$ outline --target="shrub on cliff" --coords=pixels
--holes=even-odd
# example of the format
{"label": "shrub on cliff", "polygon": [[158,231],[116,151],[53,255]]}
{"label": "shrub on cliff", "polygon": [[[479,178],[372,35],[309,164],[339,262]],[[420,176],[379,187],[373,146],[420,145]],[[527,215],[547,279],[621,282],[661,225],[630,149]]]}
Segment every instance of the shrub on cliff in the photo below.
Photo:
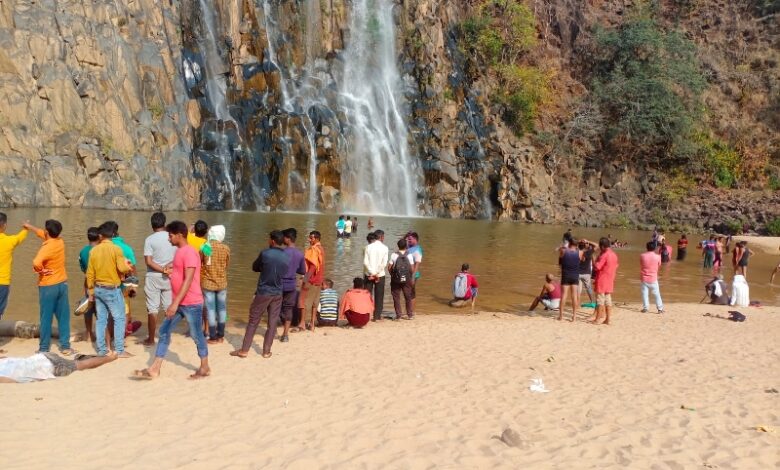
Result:
{"label": "shrub on cliff", "polygon": [[686,163],[690,153],[674,151],[678,148],[690,148],[689,142],[703,115],[700,103],[700,96],[705,87],[705,79],[696,59],[694,44],[675,31],[663,31],[649,12],[640,12],[623,24],[611,30],[598,29],[595,35],[592,92],[606,118],[605,144],[616,153],[628,156],[638,163],[658,164],[679,157],[675,163]]}
{"label": "shrub on cliff", "polygon": [[503,89],[497,93],[496,99],[505,106],[504,119],[518,136],[532,130],[539,105],[547,99],[550,78],[547,74],[535,67],[513,65],[501,65],[495,68]]}
{"label": "shrub on cliff", "polygon": [[484,0],[477,5],[474,14],[465,19],[461,24],[461,31],[465,47],[474,51],[488,64],[507,63],[513,63],[524,53],[531,49],[536,43],[536,25],[535,18],[531,10],[521,2],[517,0]]}

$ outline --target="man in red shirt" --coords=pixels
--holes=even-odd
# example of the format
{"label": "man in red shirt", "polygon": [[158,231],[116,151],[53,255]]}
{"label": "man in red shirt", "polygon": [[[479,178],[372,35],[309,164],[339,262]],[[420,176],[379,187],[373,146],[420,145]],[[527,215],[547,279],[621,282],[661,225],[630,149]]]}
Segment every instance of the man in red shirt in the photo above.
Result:
{"label": "man in red shirt", "polygon": [[478,290],[478,283],[474,275],[469,272],[470,267],[468,263],[463,263],[460,272],[456,274],[453,283],[453,300],[450,301],[450,306],[457,307],[465,306],[468,301],[470,301],[473,310],[476,299]]}
{"label": "man in red shirt", "polygon": [[597,305],[595,313],[590,321],[597,324],[602,323],[600,320],[604,316],[603,324],[609,325],[612,309],[612,300],[611,296],[614,290],[614,285],[617,269],[619,264],[617,255],[611,248],[611,243],[608,238],[602,237],[599,242],[600,253],[593,266],[595,281],[595,290],[597,297]]}
{"label": "man in red shirt", "polygon": [[648,291],[651,290],[654,294],[656,306],[659,314],[663,313],[663,303],[661,298],[658,280],[658,272],[662,262],[661,256],[656,252],[652,242],[648,242],[646,246],[647,251],[640,255],[640,263],[641,291],[643,306],[642,313],[647,313],[649,304]]}
{"label": "man in red shirt", "polygon": [[357,277],[353,279],[353,288],[347,291],[342,298],[339,311],[339,318],[346,318],[351,327],[361,328],[369,322],[374,311],[374,302],[369,291],[365,287],[365,283],[363,278]]}

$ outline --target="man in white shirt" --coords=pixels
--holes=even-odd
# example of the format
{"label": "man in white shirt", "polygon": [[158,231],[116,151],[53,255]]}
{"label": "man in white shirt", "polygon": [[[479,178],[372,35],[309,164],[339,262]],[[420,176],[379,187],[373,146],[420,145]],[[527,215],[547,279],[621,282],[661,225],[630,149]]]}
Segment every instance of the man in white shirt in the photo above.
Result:
{"label": "man in white shirt", "polygon": [[371,294],[374,301],[374,306],[373,321],[381,320],[386,279],[386,268],[388,264],[389,248],[383,243],[384,239],[384,232],[381,230],[377,230],[366,237],[369,244],[365,247],[364,254],[364,273],[365,287]]}
{"label": "man in white shirt", "polygon": [[351,237],[352,229],[352,222],[348,216],[345,218],[344,225],[345,223],[344,232],[344,236],[345,238],[349,238]]}

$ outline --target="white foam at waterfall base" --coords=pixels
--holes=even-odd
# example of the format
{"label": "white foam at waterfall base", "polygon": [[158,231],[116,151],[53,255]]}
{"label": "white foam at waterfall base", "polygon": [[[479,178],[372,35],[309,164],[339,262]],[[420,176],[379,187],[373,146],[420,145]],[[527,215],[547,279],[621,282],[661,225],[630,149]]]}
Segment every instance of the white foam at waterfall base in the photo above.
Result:
{"label": "white foam at waterfall base", "polygon": [[[408,145],[408,133],[402,111],[404,103],[403,82],[396,63],[395,36],[392,10],[393,2],[389,0],[355,0],[352,5],[350,24],[350,35],[344,54],[344,75],[341,89],[340,102],[346,114],[349,125],[348,151],[345,171],[342,172],[342,187],[346,210],[412,216],[417,214],[417,188],[419,180],[419,164],[410,153]],[[357,196],[350,200],[349,194]]]}

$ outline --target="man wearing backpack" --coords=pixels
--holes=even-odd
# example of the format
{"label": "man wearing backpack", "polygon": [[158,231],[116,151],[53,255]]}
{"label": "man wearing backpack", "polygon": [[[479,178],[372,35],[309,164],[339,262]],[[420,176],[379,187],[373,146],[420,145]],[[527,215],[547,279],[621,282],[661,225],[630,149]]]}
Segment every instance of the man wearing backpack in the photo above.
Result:
{"label": "man wearing backpack", "polygon": [[472,310],[476,300],[478,284],[476,279],[469,271],[470,267],[468,263],[464,263],[460,272],[456,274],[453,283],[453,299],[450,303],[450,306],[459,307],[465,306],[468,301],[471,301]]}
{"label": "man wearing backpack", "polygon": [[410,321],[414,316],[412,291],[414,280],[414,257],[407,252],[407,240],[402,238],[398,241],[397,245],[399,250],[391,255],[388,266],[391,276],[391,295],[393,299],[394,307],[396,316],[393,320],[399,320],[402,316],[402,311],[400,299],[402,293],[404,297],[407,317]]}

